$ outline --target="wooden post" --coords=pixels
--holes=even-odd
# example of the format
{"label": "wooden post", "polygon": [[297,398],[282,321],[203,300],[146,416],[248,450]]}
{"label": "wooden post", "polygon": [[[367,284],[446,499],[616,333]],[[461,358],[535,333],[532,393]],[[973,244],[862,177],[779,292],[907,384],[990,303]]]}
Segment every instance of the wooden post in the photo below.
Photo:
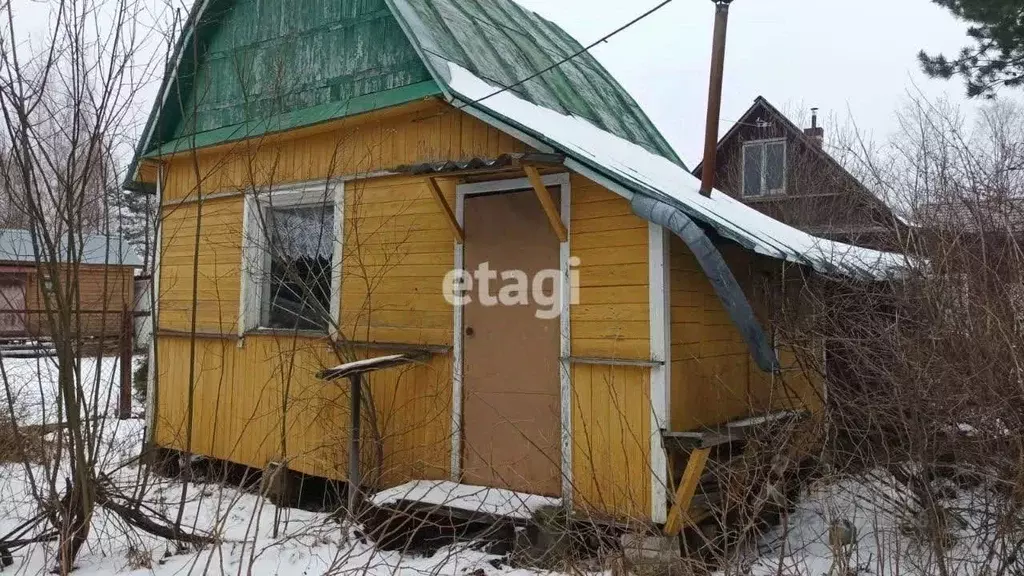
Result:
{"label": "wooden post", "polygon": [[353,519],[358,518],[358,508],[360,504],[360,485],[361,481],[360,468],[360,424],[361,391],[362,377],[360,373],[350,375],[350,429],[349,458],[348,489],[348,509],[349,517]]}
{"label": "wooden post", "polygon": [[317,379],[331,381],[348,378],[350,385],[350,431],[348,481],[348,513],[350,518],[356,518],[362,504],[361,497],[360,447],[361,425],[360,410],[361,406],[362,374],[393,367],[408,364],[414,361],[414,357],[407,355],[392,355],[383,357],[353,362],[331,369],[318,372]]}
{"label": "wooden post", "polygon": [[428,178],[427,182],[436,203],[445,215],[457,242],[461,243],[465,243],[465,234],[463,229],[459,224],[455,215],[452,210],[439,186],[434,178]]}
{"label": "wooden post", "polygon": [[676,492],[674,501],[669,513],[664,529],[664,535],[669,536],[675,536],[679,534],[688,518],[688,512],[708,459],[710,448],[697,448],[692,451],[690,455],[680,483]]}
{"label": "wooden post", "polygon": [[133,336],[134,328],[133,321],[134,317],[126,304],[122,311],[122,316],[120,340],[120,383],[119,406],[119,419],[125,420],[131,417],[132,400],[133,358]]}
{"label": "wooden post", "polygon": [[568,241],[568,233],[559,213],[559,210],[546,187],[538,170],[532,166],[524,166],[523,168],[548,218],[553,230],[561,243]]}

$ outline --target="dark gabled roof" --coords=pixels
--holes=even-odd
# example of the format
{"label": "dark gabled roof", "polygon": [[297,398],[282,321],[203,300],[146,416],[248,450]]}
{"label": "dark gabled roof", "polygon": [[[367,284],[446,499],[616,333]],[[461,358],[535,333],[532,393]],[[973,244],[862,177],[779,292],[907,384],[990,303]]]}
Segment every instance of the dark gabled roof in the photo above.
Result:
{"label": "dark gabled roof", "polygon": [[[244,139],[306,126],[442,94],[442,89],[423,59],[438,56],[461,65],[489,81],[512,88],[521,99],[580,118],[682,166],[682,161],[634,100],[590,54],[582,51],[580,44],[558,26],[510,0],[296,0],[269,3],[258,0],[197,0],[192,10],[137,150],[127,185],[131,187],[138,159]],[[542,74],[536,73],[562,61],[567,61]]]}
{"label": "dark gabled roof", "polygon": [[[813,141],[805,132],[765,98],[759,95],[754,102],[719,140],[716,148],[720,152],[727,143],[732,140],[743,126],[753,124],[756,119],[754,115],[759,109],[763,109],[775,119],[794,140],[803,144],[805,149],[831,166],[853,183],[872,200],[880,204],[884,209],[901,223],[906,223],[903,219],[894,213],[886,201],[873,192],[832,156],[818,143]],[[703,160],[690,172],[699,177],[703,169]]]}
{"label": "dark gabled roof", "polygon": [[[721,151],[724,146],[737,134],[741,127],[751,124],[756,120],[753,116],[756,111],[762,108],[781,124],[785,131],[797,141],[805,144],[806,148],[839,170],[857,184],[866,189],[863,184],[819,145],[810,138],[805,132],[765,98],[759,95],[754,102],[719,140],[717,146],[717,150]],[[691,171],[695,175],[700,175],[703,168],[703,160]]]}
{"label": "dark gabled roof", "polygon": [[969,233],[988,232],[1016,234],[1024,230],[1024,199],[996,196],[987,198],[977,198],[955,197],[923,204],[915,208],[913,215],[914,222],[918,227],[957,233]]}

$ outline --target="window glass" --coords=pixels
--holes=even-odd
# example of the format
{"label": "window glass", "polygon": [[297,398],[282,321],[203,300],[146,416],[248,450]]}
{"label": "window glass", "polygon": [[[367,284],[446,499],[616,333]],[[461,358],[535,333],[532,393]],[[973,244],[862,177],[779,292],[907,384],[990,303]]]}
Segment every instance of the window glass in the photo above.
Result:
{"label": "window glass", "polygon": [[758,196],[762,194],[761,185],[762,181],[763,145],[757,144],[744,146],[744,167],[743,165],[744,175],[743,182],[744,188],[743,192],[744,196]]}
{"label": "window glass", "polygon": [[785,141],[779,141],[777,142],[771,142],[766,144],[765,169],[765,187],[769,192],[778,193],[784,192],[785,182]]}
{"label": "window glass", "polygon": [[266,219],[271,246],[267,256],[267,275],[262,296],[262,326],[269,328],[309,330],[327,330],[329,321],[334,245],[334,209],[329,206],[274,208],[267,211]]}

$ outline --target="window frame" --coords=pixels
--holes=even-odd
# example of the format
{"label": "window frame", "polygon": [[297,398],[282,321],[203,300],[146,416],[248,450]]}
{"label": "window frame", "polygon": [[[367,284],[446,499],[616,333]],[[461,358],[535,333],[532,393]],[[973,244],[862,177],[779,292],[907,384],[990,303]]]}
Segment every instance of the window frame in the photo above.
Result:
{"label": "window frame", "polygon": [[[338,335],[337,330],[340,320],[340,309],[344,236],[344,182],[317,181],[288,186],[279,186],[268,189],[249,190],[244,196],[242,234],[242,250],[240,300],[238,334],[241,339],[247,334],[284,332],[328,336],[335,340]],[[267,218],[259,212],[271,209],[284,209],[302,207],[333,207],[333,230],[335,237],[332,258],[332,271],[330,297],[330,321],[326,331],[271,328],[264,326],[264,296],[270,284],[265,277],[269,269],[270,255],[265,228]]]}
{"label": "window frame", "polygon": [[[743,142],[741,162],[741,173],[742,177],[741,188],[741,198],[762,198],[787,194],[788,176],[788,140],[783,137],[776,138],[752,140]],[[772,144],[782,144],[782,184],[780,188],[770,190],[767,185],[768,171],[767,167],[768,161],[768,147]],[[758,148],[761,156],[760,194],[748,194],[746,184],[747,180],[746,165],[748,151],[753,148]]]}

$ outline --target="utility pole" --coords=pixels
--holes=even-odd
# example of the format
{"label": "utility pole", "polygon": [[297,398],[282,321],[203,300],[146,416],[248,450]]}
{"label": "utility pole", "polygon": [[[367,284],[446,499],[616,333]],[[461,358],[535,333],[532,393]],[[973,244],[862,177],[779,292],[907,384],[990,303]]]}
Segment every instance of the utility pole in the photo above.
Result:
{"label": "utility pole", "polygon": [[710,197],[715,181],[717,147],[721,110],[725,55],[729,8],[732,0],[712,0],[716,6],[710,77],[705,143],[701,187],[700,191],[703,196]]}

